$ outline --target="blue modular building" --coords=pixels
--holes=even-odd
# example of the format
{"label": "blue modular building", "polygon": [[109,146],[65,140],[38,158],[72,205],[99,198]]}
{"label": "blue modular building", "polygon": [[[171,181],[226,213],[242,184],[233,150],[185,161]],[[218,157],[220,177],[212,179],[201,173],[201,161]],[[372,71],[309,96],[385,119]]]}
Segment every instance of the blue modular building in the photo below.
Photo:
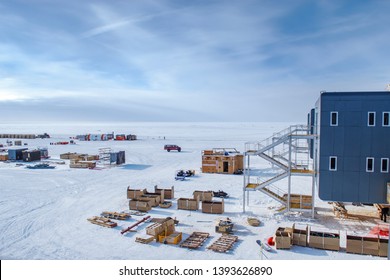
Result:
{"label": "blue modular building", "polygon": [[317,182],[319,196],[322,200],[329,201],[373,203],[390,203],[389,198],[390,192],[388,184],[390,183],[390,91],[382,92],[323,92],[316,104],[315,108],[310,111],[308,121],[311,131],[318,136],[316,140],[311,141],[311,157],[315,159],[315,168],[317,172]]}
{"label": "blue modular building", "polygon": [[9,149],[8,150],[8,159],[11,160],[23,160],[23,151],[29,150],[26,148],[11,148]]}

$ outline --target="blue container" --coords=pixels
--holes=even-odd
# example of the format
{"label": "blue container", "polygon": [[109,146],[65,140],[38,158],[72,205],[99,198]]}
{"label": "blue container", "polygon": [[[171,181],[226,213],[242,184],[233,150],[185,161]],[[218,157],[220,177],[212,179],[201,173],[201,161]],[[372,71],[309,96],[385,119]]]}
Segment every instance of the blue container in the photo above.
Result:
{"label": "blue container", "polygon": [[17,149],[9,149],[8,152],[8,159],[11,160],[22,160],[23,158],[23,151],[28,150],[27,148],[21,148]]}

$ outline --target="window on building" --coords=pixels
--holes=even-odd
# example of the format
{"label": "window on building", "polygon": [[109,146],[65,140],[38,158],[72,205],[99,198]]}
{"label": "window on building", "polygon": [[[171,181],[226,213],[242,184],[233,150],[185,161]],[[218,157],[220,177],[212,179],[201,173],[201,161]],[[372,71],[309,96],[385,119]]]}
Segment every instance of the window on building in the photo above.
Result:
{"label": "window on building", "polygon": [[390,126],[389,115],[390,113],[388,112],[383,112],[382,122],[382,126]]}
{"label": "window on building", "polygon": [[332,171],[336,171],[337,169],[337,157],[333,156],[329,157],[329,170]]}
{"label": "window on building", "polygon": [[333,126],[338,126],[338,112],[331,112],[330,117],[330,125]]}
{"label": "window on building", "polygon": [[388,173],[389,171],[389,159],[387,158],[382,158],[381,161],[381,172],[384,173]]}
{"label": "window on building", "polygon": [[370,157],[367,157],[366,160],[366,172],[374,172],[374,158]]}
{"label": "window on building", "polygon": [[375,112],[368,112],[368,126],[375,126]]}

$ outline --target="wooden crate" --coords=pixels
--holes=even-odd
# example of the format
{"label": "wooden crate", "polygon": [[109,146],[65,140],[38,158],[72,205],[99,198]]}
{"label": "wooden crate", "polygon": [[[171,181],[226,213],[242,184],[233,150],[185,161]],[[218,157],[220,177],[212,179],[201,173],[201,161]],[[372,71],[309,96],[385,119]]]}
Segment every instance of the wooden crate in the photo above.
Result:
{"label": "wooden crate", "polygon": [[302,246],[306,247],[308,244],[308,226],[307,226],[303,229],[298,229],[294,227],[296,227],[294,223],[293,225],[292,230],[292,244],[295,245]]}
{"label": "wooden crate", "polygon": [[8,154],[0,154],[0,161],[7,161],[8,159]]}
{"label": "wooden crate", "polygon": [[141,243],[144,244],[148,244],[154,240],[155,238],[153,236],[143,235],[138,235],[140,236],[136,236],[135,242]]}
{"label": "wooden crate", "polygon": [[328,232],[314,231],[310,230],[309,239],[309,247],[327,250],[330,250],[339,251],[340,247],[340,237],[339,233],[332,233]]}
{"label": "wooden crate", "polygon": [[144,194],[144,195],[137,197],[137,200],[142,201],[149,201],[152,207],[156,207],[159,206],[160,200],[161,202],[160,195],[148,195]]}
{"label": "wooden crate", "polygon": [[224,200],[222,197],[222,201],[202,201],[202,212],[204,213],[219,214],[223,214],[224,212]]}
{"label": "wooden crate", "polygon": [[363,250],[362,254],[367,255],[371,255],[378,256],[379,254],[379,241],[378,237],[362,237]]}
{"label": "wooden crate", "polygon": [[173,199],[174,197],[174,187],[173,185],[170,189],[166,189],[158,188],[157,184],[154,188],[155,192],[156,193],[160,193],[164,192],[164,199]]}
{"label": "wooden crate", "polygon": [[346,237],[346,252],[348,253],[363,254],[363,243],[362,236],[358,236],[348,235]]}
{"label": "wooden crate", "polygon": [[142,189],[131,189],[130,186],[127,189],[127,198],[130,199],[135,199],[143,195],[146,191],[146,189],[140,190]]}
{"label": "wooden crate", "polygon": [[86,161],[71,161],[70,166],[69,164],[70,168],[95,168],[96,166],[96,162]]}
{"label": "wooden crate", "polygon": [[170,219],[165,222],[161,223],[154,223],[146,228],[146,234],[151,235],[156,237],[161,234],[165,232],[166,232],[167,236],[175,231],[174,219]]}
{"label": "wooden crate", "polygon": [[199,204],[199,199],[183,198],[179,198],[177,201],[177,203],[178,209],[185,210],[191,210],[195,211],[198,210]]}
{"label": "wooden crate", "polygon": [[193,192],[193,198],[195,199],[199,198],[199,201],[212,201],[213,196],[213,192],[211,191],[199,191],[197,190]]}
{"label": "wooden crate", "polygon": [[291,233],[283,231],[276,231],[275,236],[275,248],[278,249],[290,249],[291,247]]}
{"label": "wooden crate", "polygon": [[151,205],[150,201],[140,201],[136,199],[134,199],[129,201],[129,209],[132,210],[138,210],[136,211],[146,212],[151,210]]}
{"label": "wooden crate", "polygon": [[379,256],[383,257],[387,257],[388,255],[388,247],[389,239],[387,239],[379,238]]}

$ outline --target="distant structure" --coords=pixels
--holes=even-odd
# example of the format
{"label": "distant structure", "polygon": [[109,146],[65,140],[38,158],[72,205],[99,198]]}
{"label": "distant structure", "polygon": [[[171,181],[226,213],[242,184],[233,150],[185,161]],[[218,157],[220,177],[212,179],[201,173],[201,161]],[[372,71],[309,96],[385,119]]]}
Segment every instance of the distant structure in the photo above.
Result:
{"label": "distant structure", "polygon": [[390,203],[390,172],[389,168],[390,162],[390,94],[387,90],[382,92],[323,92],[308,116],[309,125],[313,134],[318,134],[318,138],[311,142],[311,158],[315,159],[315,168],[318,172],[316,179],[320,199],[327,201],[371,203]]}
{"label": "distant structure", "polygon": [[240,152],[233,148],[215,148],[211,150],[206,150],[202,151],[202,173],[215,173],[236,174],[242,174],[243,166],[243,156]]}

